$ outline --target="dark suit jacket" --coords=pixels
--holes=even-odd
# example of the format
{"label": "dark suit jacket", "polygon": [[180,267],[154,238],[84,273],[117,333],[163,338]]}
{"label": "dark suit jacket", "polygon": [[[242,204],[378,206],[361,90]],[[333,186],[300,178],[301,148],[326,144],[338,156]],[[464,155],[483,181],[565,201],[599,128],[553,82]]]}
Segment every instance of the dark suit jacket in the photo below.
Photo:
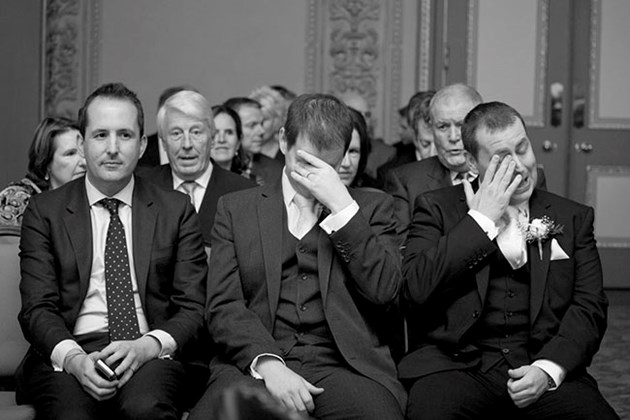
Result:
{"label": "dark suit jacket", "polygon": [[[210,333],[224,358],[245,373],[255,357],[264,353],[283,354],[272,335],[281,285],[281,248],[284,205],[280,179],[275,184],[227,195],[220,199],[212,237],[211,272],[208,285],[207,319]],[[405,393],[396,379],[396,370],[387,345],[374,331],[377,319],[384,309],[397,301],[401,279],[391,198],[382,193],[350,190],[361,209],[343,228],[328,237],[325,233],[319,236],[318,257],[320,286],[326,319],[338,348],[345,361],[359,373],[380,383],[392,392],[404,409]]]}
{"label": "dark suit jacket", "polygon": [[[252,171],[252,175],[254,175],[256,182],[261,185],[268,184],[272,184],[279,180],[281,176],[284,163],[274,158],[269,157],[260,153],[253,155]],[[280,151],[279,154],[283,154]]]}
{"label": "dark suit jacket", "polygon": [[145,150],[142,156],[138,162],[138,167],[155,167],[160,166],[159,141],[157,133],[153,133],[147,137],[147,145]]}
{"label": "dark suit jacket", "polygon": [[[24,216],[21,239],[21,282],[22,308],[19,315],[19,321],[25,336],[35,352],[48,361],[54,347],[63,339],[73,339],[72,331],[89,285],[92,259],[92,230],[84,177],[55,190],[33,196]],[[178,355],[186,353],[186,345],[194,346],[194,340],[202,330],[207,266],[197,215],[188,199],[179,193],[165,191],[136,177],[132,205],[133,252],[136,277],[143,308],[150,329],[161,329],[170,334],[178,344]]]}
{"label": "dark suit jacket", "polygon": [[[414,332],[420,335],[421,339],[399,365],[400,377],[414,378],[442,370],[458,369],[478,362],[478,351],[469,343],[465,336],[478,319],[484,308],[490,268],[489,260],[495,252],[499,252],[496,241],[491,241],[468,212],[464,191],[462,185],[426,193],[417,199],[413,222],[408,236],[403,265],[405,298],[419,311],[412,314],[417,328]],[[599,346],[605,330],[607,302],[602,285],[602,272],[593,232],[593,209],[541,190],[535,190],[530,200],[531,219],[547,216],[556,223],[564,226],[563,232],[554,237],[570,259],[550,261],[552,240],[544,240],[542,260],[536,242],[528,245],[528,260],[530,276],[530,331],[528,347],[532,360],[543,358],[551,360],[565,368],[569,375],[589,365]]]}
{"label": "dark suit jacket", "polygon": [[[205,246],[210,246],[210,235],[214,221],[219,198],[224,194],[257,186],[254,182],[224,169],[214,163],[211,177],[208,183],[207,188],[198,212],[201,229]],[[173,190],[173,180],[171,167],[168,163],[161,166],[139,171],[138,175],[156,184],[162,188],[169,190]]]}
{"label": "dark suit jacket", "polygon": [[[434,156],[429,158],[403,165],[388,172],[385,177],[384,190],[394,197],[395,203],[395,213],[400,223],[402,238],[406,237],[414,211],[413,205],[417,197],[426,192],[446,187],[452,186],[450,175],[450,171],[440,162],[438,156]],[[538,175],[537,188],[546,190],[546,181],[544,172],[540,167],[537,170]]]}

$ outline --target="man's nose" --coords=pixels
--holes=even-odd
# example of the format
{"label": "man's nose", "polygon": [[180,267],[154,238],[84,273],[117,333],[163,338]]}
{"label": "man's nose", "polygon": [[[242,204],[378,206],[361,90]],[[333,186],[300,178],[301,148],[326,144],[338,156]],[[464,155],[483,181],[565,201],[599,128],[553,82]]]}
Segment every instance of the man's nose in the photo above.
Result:
{"label": "man's nose", "polygon": [[461,134],[461,130],[460,128],[456,126],[452,126],[449,131],[449,140],[455,142],[460,140]]}
{"label": "man's nose", "polygon": [[114,155],[118,153],[118,140],[115,134],[112,134],[108,137],[107,142],[107,153],[111,155]]}
{"label": "man's nose", "polygon": [[182,143],[182,147],[185,149],[189,149],[192,147],[192,143],[191,134],[188,132],[184,132],[183,135]]}

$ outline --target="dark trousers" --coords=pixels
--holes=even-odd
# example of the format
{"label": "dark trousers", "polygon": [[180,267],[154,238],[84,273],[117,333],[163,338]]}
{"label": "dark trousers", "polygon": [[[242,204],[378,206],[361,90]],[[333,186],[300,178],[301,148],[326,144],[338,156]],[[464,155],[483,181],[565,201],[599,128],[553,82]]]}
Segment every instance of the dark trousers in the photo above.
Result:
{"label": "dark trousers", "polygon": [[613,420],[619,418],[598,390],[596,382],[590,375],[584,373],[574,378],[567,378],[556,390],[546,392],[534,403],[527,407],[520,409],[515,406],[507,393],[508,365],[504,362],[493,367],[487,372],[482,372],[478,369],[439,372],[418,379],[410,386],[407,413],[407,418],[412,420],[487,419],[574,419]]}
{"label": "dark trousers", "polygon": [[[313,385],[323,388],[324,392],[314,398],[315,410],[309,415],[315,418],[324,420],[333,419],[372,419],[377,420],[402,419],[403,415],[396,399],[384,386],[354,371],[342,361],[336,351],[325,347],[304,345],[295,347],[284,358],[287,366]],[[226,389],[241,385],[259,386],[263,390],[264,382],[253,379],[249,374],[245,374],[232,365],[211,365],[211,375],[208,389],[190,415],[188,420],[198,420],[215,418],[210,414],[217,412],[215,404]]]}
{"label": "dark trousers", "polygon": [[[17,396],[20,403],[29,403],[34,405],[37,413],[37,419],[61,419],[65,420],[94,419],[180,419],[185,396],[182,390],[186,375],[184,365],[179,361],[155,359],[148,362],[135,372],[127,384],[119,390],[115,396],[107,401],[99,402],[87,393],[75,377],[65,372],[54,372],[49,362],[30,350],[18,370],[17,378],[18,386]],[[103,347],[101,337],[87,343],[80,343],[86,351],[91,352]]]}

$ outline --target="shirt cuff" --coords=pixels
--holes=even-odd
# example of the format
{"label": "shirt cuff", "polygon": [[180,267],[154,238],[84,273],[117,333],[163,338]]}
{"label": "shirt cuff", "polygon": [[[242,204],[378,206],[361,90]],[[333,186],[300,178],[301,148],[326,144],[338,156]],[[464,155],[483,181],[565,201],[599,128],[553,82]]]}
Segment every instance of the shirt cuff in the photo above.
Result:
{"label": "shirt cuff", "polygon": [[566,371],[563,367],[552,361],[547,359],[540,359],[533,362],[532,365],[537,367],[541,369],[552,378],[556,386],[548,389],[550,391],[556,390],[562,383],[566,376]]}
{"label": "shirt cuff", "polygon": [[64,366],[64,362],[68,354],[72,351],[79,351],[84,353],[84,351],[80,345],[76,341],[69,339],[65,339],[58,343],[52,350],[50,358],[52,366],[54,371],[59,372],[63,371]]}
{"label": "shirt cuff", "polygon": [[255,357],[251,364],[249,369],[251,376],[255,379],[263,380],[261,379],[263,379],[261,375],[256,371],[256,367],[258,362],[260,358],[264,356],[268,356],[276,358],[280,361],[285,365],[287,365],[286,364],[282,358],[274,354],[268,353],[264,353]]}
{"label": "shirt cuff", "polygon": [[158,329],[148,332],[146,335],[150,336],[156,339],[161,345],[161,349],[158,357],[163,359],[166,358],[171,358],[177,349],[177,343],[170,334],[162,330]]}
{"label": "shirt cuff", "polygon": [[356,214],[359,210],[359,206],[356,201],[353,200],[347,207],[335,214],[331,214],[324,219],[319,225],[325,232],[329,235],[339,230],[345,226]]}
{"label": "shirt cuff", "polygon": [[476,222],[486,234],[490,240],[494,240],[498,235],[499,231],[494,222],[489,218],[480,212],[473,209],[469,209],[468,213]]}

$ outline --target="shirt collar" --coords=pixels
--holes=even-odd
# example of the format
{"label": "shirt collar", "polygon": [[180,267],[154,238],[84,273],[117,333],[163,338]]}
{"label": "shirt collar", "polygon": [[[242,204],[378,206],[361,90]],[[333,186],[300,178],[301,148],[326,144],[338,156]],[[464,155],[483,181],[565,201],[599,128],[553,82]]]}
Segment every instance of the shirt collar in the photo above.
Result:
{"label": "shirt collar", "polygon": [[[201,176],[194,180],[194,182],[203,188],[206,189],[212,174],[213,169],[213,165],[211,161],[210,161],[207,168]],[[176,191],[185,181],[181,178],[173,171],[171,166],[171,170],[173,179],[173,186]]]}
{"label": "shirt collar", "polygon": [[281,179],[282,187],[282,191],[284,203],[286,208],[289,208],[289,206],[293,200],[293,199],[297,193],[290,182],[286,173],[286,165],[282,171]]}
{"label": "shirt collar", "polygon": [[[468,171],[466,174],[465,179],[471,182],[475,179],[476,179],[478,175]],[[460,172],[458,172],[451,170],[450,171],[450,177],[451,183],[453,183],[459,173]]]}
{"label": "shirt collar", "polygon": [[87,176],[85,178],[85,183],[88,201],[89,205],[92,206],[97,203],[101,200],[105,198],[115,198],[121,201],[126,205],[130,207],[132,206],[132,199],[135,182],[133,174],[128,184],[112,197],[108,197],[100,191],[92,184]]}

